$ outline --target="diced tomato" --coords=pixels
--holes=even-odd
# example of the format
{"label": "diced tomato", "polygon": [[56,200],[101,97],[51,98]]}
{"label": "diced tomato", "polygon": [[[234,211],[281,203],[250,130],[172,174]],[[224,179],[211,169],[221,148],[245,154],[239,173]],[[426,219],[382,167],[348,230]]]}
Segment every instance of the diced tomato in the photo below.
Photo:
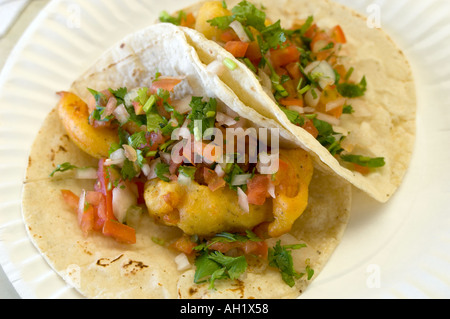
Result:
{"label": "diced tomato", "polygon": [[347,42],[346,37],[342,29],[342,28],[338,25],[331,30],[331,37],[334,41],[335,43],[339,43],[344,44]]}
{"label": "diced tomato", "polygon": [[225,45],[225,47],[223,47],[235,57],[238,58],[244,57],[249,46],[249,43],[240,41],[228,41]]}
{"label": "diced tomato", "polygon": [[329,43],[333,42],[329,35],[326,32],[322,31],[318,31],[320,32],[316,32],[310,44],[311,51],[315,53],[323,52],[322,49],[326,47]]}
{"label": "diced tomato", "polygon": [[303,99],[297,98],[293,98],[289,97],[280,100],[280,103],[285,106],[296,106],[303,107],[304,104]]}
{"label": "diced tomato", "polygon": [[154,151],[158,149],[160,145],[164,144],[167,140],[170,137],[164,137],[160,131],[156,132],[146,133],[146,139],[149,146],[149,151]]}
{"label": "diced tomato", "polygon": [[186,17],[182,17],[181,22],[180,20],[180,25],[184,27],[193,27],[196,21],[194,15],[192,13],[188,13],[187,15],[186,13]]}
{"label": "diced tomato", "polygon": [[338,119],[342,116],[343,112],[343,109],[344,105],[341,105],[327,112],[327,114],[331,115],[337,118]]}
{"label": "diced tomato", "polygon": [[184,235],[178,239],[173,243],[168,247],[170,247],[186,254],[187,255],[191,255],[194,251],[194,249],[197,245],[197,243],[191,241],[190,237],[186,235]]}
{"label": "diced tomato", "polygon": [[345,82],[345,78],[347,74],[347,71],[344,65],[340,64],[339,64],[335,66],[334,65],[334,69],[339,75],[340,76],[339,83],[343,83]]}
{"label": "diced tomato", "polygon": [[297,62],[293,62],[289,64],[285,66],[285,67],[289,74],[292,79],[297,80],[304,76],[303,75],[300,70],[299,65]]}
{"label": "diced tomato", "polygon": [[318,28],[317,24],[313,24],[305,33],[304,35],[307,39],[308,38],[312,39],[317,31],[318,29]]}
{"label": "diced tomato", "polygon": [[95,206],[99,205],[102,200],[103,196],[103,194],[99,192],[95,191],[87,191],[86,194],[86,202]]}
{"label": "diced tomato", "polygon": [[104,224],[103,229],[103,233],[104,235],[112,237],[118,241],[123,243],[130,244],[136,244],[136,236],[135,229],[131,227],[121,223],[115,220],[108,219]]}
{"label": "diced tomato", "polygon": [[268,246],[266,242],[264,241],[257,241],[259,242],[253,241],[247,241],[243,246],[243,248],[244,254],[249,255],[255,255],[264,259],[266,259],[268,255]]}
{"label": "diced tomato", "polygon": [[102,231],[103,226],[106,220],[108,219],[106,211],[106,196],[102,194],[102,198],[98,205],[94,207],[96,211],[95,214],[94,226],[94,230],[98,231]]}
{"label": "diced tomato", "polygon": [[276,67],[285,66],[291,63],[298,62],[300,55],[300,53],[295,45],[286,46],[288,47],[272,50],[270,52],[270,58],[273,66],[276,68]]}
{"label": "diced tomato", "polygon": [[145,113],[144,109],[143,111],[143,105],[139,103],[141,102],[136,101],[132,101],[132,104],[134,108],[136,115],[144,115]]}
{"label": "diced tomato", "polygon": [[225,186],[226,184],[225,180],[221,177],[219,177],[215,171],[210,169],[206,167],[203,167],[198,169],[200,173],[203,175],[199,178],[204,180],[203,181],[208,187],[213,192]]}
{"label": "diced tomato", "polygon": [[83,212],[79,213],[79,224],[82,231],[84,235],[88,235],[88,233],[94,229],[94,208],[92,205],[88,204],[86,208],[85,208]]}
{"label": "diced tomato", "polygon": [[259,64],[262,58],[262,57],[259,45],[258,44],[256,41],[252,41],[254,42],[249,43],[245,56],[246,57],[256,66]]}
{"label": "diced tomato", "polygon": [[220,39],[224,42],[226,43],[230,41],[235,41],[239,40],[239,38],[236,34],[234,30],[230,28],[231,29],[226,30],[220,35]]}
{"label": "diced tomato", "polygon": [[75,214],[78,210],[79,202],[79,196],[75,195],[72,191],[68,190],[61,190],[62,195],[64,200],[66,203]]}
{"label": "diced tomato", "polygon": [[332,50],[323,50],[325,51],[320,51],[314,54],[314,57],[315,55],[317,61],[329,61],[329,59],[331,56],[333,52]]}
{"label": "diced tomato", "polygon": [[84,189],[83,192],[81,196],[79,201],[77,213],[78,217],[78,223],[84,235],[87,236],[90,231],[94,229],[94,207],[90,204],[86,202],[85,198],[86,198]]}
{"label": "diced tomato", "polygon": [[254,227],[252,231],[256,234],[259,238],[264,239],[270,238],[268,230],[268,228],[270,224],[270,222],[264,222]]}
{"label": "diced tomato", "polygon": [[319,133],[317,129],[314,125],[312,121],[307,119],[302,127],[304,129],[309,133],[315,138],[317,138]]}
{"label": "diced tomato", "polygon": [[235,241],[237,242],[216,242],[210,245],[208,249],[219,251],[224,254],[228,252],[233,249],[238,249],[246,255],[255,255],[262,258],[267,258],[268,254],[268,244],[264,241],[249,241],[243,242]]}
{"label": "diced tomato", "polygon": [[[340,119],[343,111],[343,106],[345,105],[346,99],[342,97],[338,91],[336,85],[327,86],[324,90],[321,96],[318,104],[315,108],[320,112],[326,113]],[[327,111],[327,105],[330,103],[337,103],[333,109]]]}
{"label": "diced tomato", "polygon": [[277,67],[276,66],[275,71],[280,77],[284,75],[286,76],[288,75],[288,71],[283,67]]}
{"label": "diced tomato", "polygon": [[266,198],[270,196],[268,192],[270,181],[268,175],[255,175],[253,178],[247,181],[247,196],[249,204],[258,205],[264,205]]}
{"label": "diced tomato", "polygon": [[104,196],[105,194],[106,206],[106,215],[108,219],[111,219],[116,220],[116,219],[113,213],[112,202],[112,187],[110,183],[108,168],[104,166],[105,159],[100,159],[99,162],[97,174],[98,178],[99,186],[99,190]]}
{"label": "diced tomato", "polygon": [[151,94],[156,94],[158,90],[159,89],[163,89],[167,91],[173,91],[174,87],[179,84],[182,80],[182,79],[174,77],[163,77],[152,83],[150,90]]}
{"label": "diced tomato", "polygon": [[144,194],[145,186],[145,181],[141,180],[136,180],[134,183],[136,184],[138,192],[138,196],[137,203],[140,204],[145,204]]}
{"label": "diced tomato", "polygon": [[370,173],[370,168],[368,167],[362,166],[358,164],[354,163],[353,162],[354,170],[356,171],[362,174],[362,175],[366,175]]}

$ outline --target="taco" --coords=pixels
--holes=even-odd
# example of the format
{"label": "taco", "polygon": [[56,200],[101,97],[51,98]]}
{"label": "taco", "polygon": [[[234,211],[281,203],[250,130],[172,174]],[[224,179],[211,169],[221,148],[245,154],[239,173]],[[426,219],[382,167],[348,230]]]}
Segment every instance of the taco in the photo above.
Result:
{"label": "taco", "polygon": [[217,60],[231,59],[237,66],[219,74],[222,81],[234,91],[244,104],[251,107],[264,116],[276,120],[294,134],[311,155],[320,160],[324,168],[330,169],[380,202],[386,202],[398,188],[408,167],[414,144],[416,105],[415,87],[410,66],[405,56],[388,36],[370,21],[347,7],[327,0],[286,0],[282,1],[205,1],[180,11],[172,16],[163,11],[159,19],[182,26],[190,43],[195,47],[202,62],[207,65]]}
{"label": "taco", "polygon": [[[60,100],[56,108],[48,115],[32,147],[23,192],[23,216],[30,238],[52,268],[85,297],[96,298],[296,298],[320,272],[340,241],[348,221],[351,198],[351,186],[335,176],[314,168],[314,163],[292,135],[275,121],[265,118],[243,104],[229,88],[209,69],[204,67],[182,31],[171,24],[157,24],[130,35],[109,50],[88,70],[75,81],[69,91],[59,92]],[[273,138],[258,146],[258,151],[268,146],[253,163],[249,158],[253,152],[208,147],[221,145],[220,133],[230,128],[256,130],[259,135],[246,137],[246,146],[253,138],[261,142],[264,130]],[[177,129],[187,131],[187,137],[172,139]],[[278,170],[262,171],[271,167],[267,163],[277,163]]]}

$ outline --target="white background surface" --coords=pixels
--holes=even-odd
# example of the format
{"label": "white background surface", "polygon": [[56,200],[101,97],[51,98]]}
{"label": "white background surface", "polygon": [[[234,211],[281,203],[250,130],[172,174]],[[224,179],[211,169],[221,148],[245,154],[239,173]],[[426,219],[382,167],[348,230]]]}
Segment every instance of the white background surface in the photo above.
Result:
{"label": "white background surface", "polygon": [[[4,65],[13,48],[23,33],[38,13],[50,0],[32,0],[12,23],[3,37],[0,38],[0,73]],[[9,279],[4,272],[2,267],[0,267],[0,299],[16,299],[20,297],[14,288]],[[6,5],[3,7],[0,3],[0,10],[3,14],[6,10]]]}
{"label": "white background surface", "polygon": [[[450,125],[450,100],[447,96],[450,90],[450,3],[446,0],[423,1],[419,0],[363,0],[359,1],[339,0],[364,14],[371,14],[366,10],[376,5],[381,9],[381,20],[383,28],[393,37],[411,61],[417,85],[418,99],[417,137],[415,153],[403,185],[389,203],[382,206],[357,193],[352,217],[345,237],[329,264],[303,297],[308,298],[332,297],[355,298],[450,298],[450,292]],[[78,296],[70,291],[58,292],[63,284],[42,264],[30,270],[35,261],[35,256],[27,256],[28,250],[7,252],[11,255],[15,253],[15,262],[2,264],[9,278],[0,273],[0,298],[17,298],[16,288],[21,297],[57,298]],[[38,55],[49,45],[46,36],[62,37],[59,33],[41,31],[26,40],[35,44],[20,48],[7,67],[18,73],[8,74],[8,88],[12,89],[11,97],[24,85],[33,90],[37,78],[21,78],[27,67],[38,61]],[[65,48],[55,47],[55,65],[59,63],[57,54],[67,53],[69,58],[85,64],[107,48],[106,44],[113,44],[104,39],[94,44],[82,40],[84,36],[96,38],[97,34],[88,30],[96,24],[90,20],[83,20],[83,27],[79,30],[73,30],[74,40],[79,40],[90,49],[88,56],[76,56]],[[0,39],[1,63],[5,60],[10,51],[35,15],[49,1],[43,0],[34,0],[4,39]],[[27,246],[27,240],[14,233],[15,229],[22,230],[22,225],[8,222],[7,217],[0,216],[0,240],[15,242],[18,247]],[[123,23],[120,30],[105,17],[97,20],[113,36],[139,25],[143,21],[138,16]],[[67,6],[75,1],[66,0],[63,7],[57,6],[48,15],[44,26],[50,29],[61,22],[61,16],[68,15]],[[5,124],[0,116],[0,153],[7,147]],[[9,204],[4,192],[0,197],[0,208],[4,213]],[[57,77],[51,83],[53,92],[60,88]],[[162,6],[174,5],[177,1],[168,1],[159,5],[156,14]],[[44,118],[39,110],[30,111],[38,118]],[[100,15],[100,11],[90,10],[86,15]],[[45,60],[50,70],[53,65],[51,58]],[[23,138],[29,139],[33,132],[25,132]],[[37,49],[36,43],[43,43],[43,49]],[[379,281],[369,281],[377,274]],[[69,72],[78,68],[69,65]],[[12,104],[21,98],[10,99]],[[51,105],[44,105],[43,109],[50,109]],[[6,172],[1,161],[0,170]],[[38,98],[47,102],[47,96]],[[109,10],[113,10],[114,5],[108,5]],[[40,126],[34,123],[33,130]],[[105,0],[109,4],[116,0]],[[48,89],[43,83],[42,90]],[[16,150],[20,157],[24,154]]]}

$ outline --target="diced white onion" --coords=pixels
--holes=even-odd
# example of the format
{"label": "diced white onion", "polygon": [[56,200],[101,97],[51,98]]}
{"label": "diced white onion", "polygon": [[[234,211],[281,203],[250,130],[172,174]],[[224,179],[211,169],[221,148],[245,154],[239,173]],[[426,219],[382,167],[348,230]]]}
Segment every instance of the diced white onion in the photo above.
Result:
{"label": "diced white onion", "polygon": [[124,124],[129,121],[130,115],[123,104],[121,104],[115,108],[113,112],[113,114],[120,123],[120,124]]}
{"label": "diced white onion", "polygon": [[222,177],[225,176],[225,173],[221,165],[216,165],[215,170],[215,171],[218,176],[218,177]]}
{"label": "diced white onion", "polygon": [[326,61],[317,61],[310,63],[304,70],[306,74],[308,74],[312,75],[317,74],[318,78],[318,83],[323,90],[326,86],[334,84],[336,80],[335,72],[334,71],[330,64]]}
{"label": "diced white onion", "polygon": [[310,74],[312,70],[313,71],[320,63],[320,61],[315,61],[311,63],[304,68],[304,72],[307,74]]}
{"label": "diced white onion", "polygon": [[239,175],[235,175],[232,180],[231,183],[232,186],[236,186],[243,185],[247,183],[247,180],[251,178],[251,174],[241,174]]}
{"label": "diced white onion", "polygon": [[223,125],[230,126],[234,125],[238,122],[236,120],[229,116],[223,113],[219,112],[217,112],[216,115],[216,119],[219,124],[219,125]]}
{"label": "diced white onion", "polygon": [[146,176],[148,176],[150,172],[150,165],[148,163],[144,163],[142,166],[142,173]]}
{"label": "diced white onion", "polygon": [[124,98],[125,105],[128,107],[130,107],[134,104],[131,103],[138,97],[138,94],[139,88],[135,88],[127,93]]}
{"label": "diced white onion", "polygon": [[164,163],[169,164],[170,164],[171,158],[171,153],[161,152],[159,153],[161,158]]}
{"label": "diced white onion", "polygon": [[125,184],[120,184],[119,187],[115,187],[112,191],[112,199],[113,213],[119,222],[123,223],[126,217],[127,210],[133,205],[137,205],[137,199],[135,194],[130,188],[125,186]]}
{"label": "diced white onion", "polygon": [[156,178],[157,178],[157,176],[155,172],[156,165],[159,163],[161,163],[161,158],[157,158],[157,159],[152,160],[149,165],[149,171],[148,175],[146,175],[149,180]]}
{"label": "diced white onion", "polygon": [[78,206],[78,221],[81,226],[81,224],[82,212],[83,214],[85,207],[85,205],[86,191],[83,189],[80,196]]}
{"label": "diced white onion", "polygon": [[188,258],[187,257],[184,253],[181,253],[175,257],[175,262],[177,266],[177,270],[179,271],[183,271],[191,268],[191,265]]}
{"label": "diced white onion", "polygon": [[125,144],[122,146],[124,150],[125,157],[132,162],[135,162],[137,159],[137,153],[135,149],[132,146]]}
{"label": "diced white onion", "polygon": [[207,70],[208,72],[214,74],[218,76],[221,76],[224,72],[226,70],[226,66],[222,62],[218,60],[214,60],[214,61],[209,64],[208,63]]}
{"label": "diced white onion", "polygon": [[98,178],[97,171],[95,168],[77,168],[75,172],[75,178],[78,179],[96,179]]}
{"label": "diced white onion", "polygon": [[240,188],[237,189],[238,197],[238,203],[241,208],[246,212],[248,213],[249,211],[249,207],[248,198],[244,191]]}
{"label": "diced white onion", "polygon": [[[313,89],[308,90],[306,94],[305,95],[305,103],[309,106],[315,108],[318,104],[322,93],[317,89],[315,88],[311,88]],[[316,98],[314,98],[314,96],[311,91],[314,90]]]}
{"label": "diced white onion", "polygon": [[110,154],[110,158],[105,160],[104,166],[116,165],[120,166],[123,164],[126,157],[125,156],[125,152],[123,148],[119,148],[119,149]]}
{"label": "diced white onion", "polygon": [[190,105],[189,105],[192,99],[192,97],[188,95],[188,96],[178,100],[173,100],[171,104],[175,110],[181,114],[184,114],[188,113],[191,109]]}
{"label": "diced white onion", "polygon": [[112,114],[114,114],[113,113],[117,106],[117,99],[113,96],[109,98],[109,99],[106,106],[105,107],[104,111],[101,116],[101,119],[104,120],[104,119]]}
{"label": "diced white onion", "polygon": [[235,20],[232,22],[231,22],[229,26],[234,30],[236,34],[242,42],[251,42],[250,39],[244,29],[242,25],[239,21]]}
{"label": "diced white onion", "polygon": [[340,126],[334,125],[333,126],[333,131],[340,134],[347,136],[349,133],[350,132],[346,129]]}
{"label": "diced white onion", "polygon": [[258,74],[260,81],[260,83],[263,89],[268,96],[275,102],[277,102],[272,92],[272,83],[270,78],[268,75],[263,69],[259,68],[258,70]]}
{"label": "diced white onion", "polygon": [[304,108],[299,106],[289,105],[291,106],[287,106],[287,109],[290,110],[295,111],[301,114],[304,114],[305,112]]}
{"label": "diced white onion", "polygon": [[315,112],[315,108],[309,107],[305,107],[303,108],[305,113],[313,113]]}
{"label": "diced white onion", "polygon": [[332,125],[338,125],[340,124],[340,120],[333,116],[319,112],[317,112],[317,119],[327,122]]}
{"label": "diced white onion", "polygon": [[329,43],[328,41],[324,40],[319,40],[315,42],[312,48],[311,48],[313,53],[316,53],[320,51],[326,47]]}
{"label": "diced white onion", "polygon": [[192,180],[191,178],[187,176],[182,173],[179,173],[178,178],[178,183],[183,185],[187,185],[191,184]]}
{"label": "diced white onion", "polygon": [[338,107],[340,107],[344,105],[346,100],[345,98],[340,98],[326,104],[326,112],[328,112]]}
{"label": "diced white onion", "polygon": [[271,182],[269,183],[268,192],[272,198],[275,198],[276,197],[275,192],[275,185]]}

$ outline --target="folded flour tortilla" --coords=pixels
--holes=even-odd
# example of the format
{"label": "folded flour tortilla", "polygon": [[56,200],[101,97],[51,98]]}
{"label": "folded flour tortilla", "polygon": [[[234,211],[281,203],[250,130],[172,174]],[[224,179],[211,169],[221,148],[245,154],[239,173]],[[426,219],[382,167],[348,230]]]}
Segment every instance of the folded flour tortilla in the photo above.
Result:
{"label": "folded flour tortilla", "polygon": [[[410,65],[404,54],[384,31],[371,25],[369,20],[351,9],[337,3],[326,0],[284,0],[280,1],[249,1],[259,8],[263,7],[267,17],[273,22],[280,20],[282,27],[289,28],[296,19],[306,19],[311,15],[319,27],[333,27],[339,24],[344,31],[347,40],[342,53],[346,56],[345,63],[348,67],[354,67],[355,71],[352,76],[357,83],[364,75],[367,80],[367,90],[363,98],[349,99],[347,103],[353,106],[355,114],[342,116],[340,126],[350,133],[346,142],[353,144],[368,157],[384,157],[386,165],[366,175],[347,169],[304,129],[291,123],[284,113],[266,92],[253,72],[214,41],[208,40],[200,33],[188,28],[183,28],[189,42],[196,50],[202,62],[207,65],[215,60],[232,59],[239,66],[233,70],[226,70],[219,77],[228,87],[232,89],[245,105],[249,106],[265,117],[275,119],[292,133],[306,150],[311,153],[325,169],[332,170],[358,188],[380,202],[387,202],[400,185],[409,165],[414,146],[415,136],[416,101],[415,86]],[[184,12],[196,14],[204,2],[201,2],[183,10]],[[230,10],[241,1],[231,0],[225,2]]]}

